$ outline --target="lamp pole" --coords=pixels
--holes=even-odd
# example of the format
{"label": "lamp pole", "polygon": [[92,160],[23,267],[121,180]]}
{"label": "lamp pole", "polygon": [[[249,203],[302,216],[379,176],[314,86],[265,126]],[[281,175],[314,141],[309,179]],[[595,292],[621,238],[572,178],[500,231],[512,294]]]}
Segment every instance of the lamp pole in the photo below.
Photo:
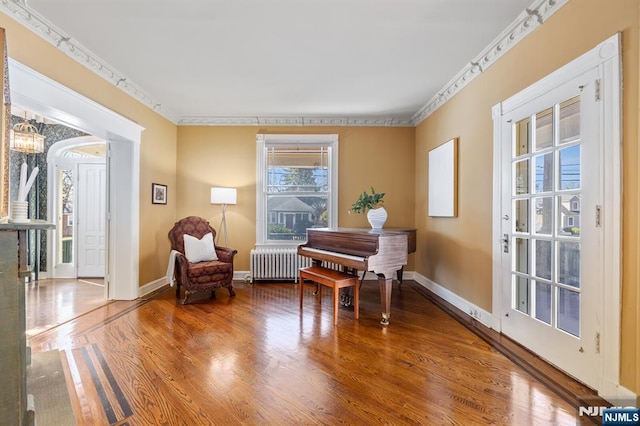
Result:
{"label": "lamp pole", "polygon": [[220,234],[224,232],[225,240],[225,247],[228,247],[228,234],[226,222],[226,209],[228,204],[236,204],[237,200],[237,192],[235,188],[231,188],[211,187],[211,204],[222,204],[222,217],[220,225],[218,234],[216,240],[220,240]]}
{"label": "lamp pole", "polygon": [[[225,247],[228,247],[228,234],[226,220],[226,212],[227,204],[225,203],[226,204],[222,204],[222,216],[221,223],[219,228],[221,234],[224,230],[225,243]],[[218,240],[220,238],[219,234],[218,236]]]}

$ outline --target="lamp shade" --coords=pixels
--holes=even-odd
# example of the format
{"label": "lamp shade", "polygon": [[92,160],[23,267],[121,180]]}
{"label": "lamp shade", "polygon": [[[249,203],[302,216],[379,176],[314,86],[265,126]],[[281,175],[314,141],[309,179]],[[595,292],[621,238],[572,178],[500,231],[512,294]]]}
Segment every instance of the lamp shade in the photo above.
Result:
{"label": "lamp shade", "polygon": [[211,204],[237,204],[237,190],[234,188],[212,187],[211,190]]}

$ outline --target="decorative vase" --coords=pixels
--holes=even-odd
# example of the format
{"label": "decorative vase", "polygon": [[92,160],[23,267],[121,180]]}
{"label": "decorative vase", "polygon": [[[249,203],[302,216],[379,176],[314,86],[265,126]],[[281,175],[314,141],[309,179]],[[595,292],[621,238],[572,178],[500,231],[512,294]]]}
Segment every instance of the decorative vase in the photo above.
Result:
{"label": "decorative vase", "polygon": [[373,229],[381,229],[386,221],[387,219],[387,213],[384,207],[380,207],[378,208],[369,210],[367,213],[367,218],[370,224]]}
{"label": "decorative vase", "polygon": [[27,218],[28,210],[28,202],[24,201],[12,201],[11,206],[11,212],[12,212],[10,221],[14,223],[28,223],[31,221]]}

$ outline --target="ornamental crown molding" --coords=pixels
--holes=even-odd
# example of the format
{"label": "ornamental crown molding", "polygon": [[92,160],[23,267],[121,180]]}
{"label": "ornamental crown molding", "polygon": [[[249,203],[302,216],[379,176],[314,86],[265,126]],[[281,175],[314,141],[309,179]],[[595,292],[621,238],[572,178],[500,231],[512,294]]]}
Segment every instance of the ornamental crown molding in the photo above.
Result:
{"label": "ornamental crown molding", "polygon": [[463,88],[488,68],[570,0],[535,0],[532,5],[519,15],[514,22],[472,61],[466,66],[409,119],[389,118],[372,118],[328,117],[324,118],[302,117],[179,117],[147,93],[139,86],[70,37],[66,35],[53,24],[29,10],[25,0],[0,0],[0,10],[25,26],[75,60],[167,119],[178,125],[243,126],[372,126],[395,127],[415,127],[444,104]]}
{"label": "ornamental crown molding", "polygon": [[443,105],[469,83],[485,71],[501,57],[547,20],[552,15],[570,0],[535,0],[531,7],[522,12],[511,25],[504,30],[499,36],[466,66],[420,109],[414,115],[411,120],[412,124],[416,126]]}
{"label": "ornamental crown molding", "polygon": [[354,126],[389,127],[414,127],[410,119],[378,118],[373,118],[319,117],[185,117],[178,120],[177,125],[200,126],[200,125],[221,126]]}
{"label": "ornamental crown molding", "polygon": [[66,35],[53,24],[29,10],[25,0],[0,0],[0,10],[43,38],[58,49],[89,69],[161,115],[173,122],[177,122],[177,116],[170,111],[136,84],[128,79],[120,72],[95,55],[76,41]]}

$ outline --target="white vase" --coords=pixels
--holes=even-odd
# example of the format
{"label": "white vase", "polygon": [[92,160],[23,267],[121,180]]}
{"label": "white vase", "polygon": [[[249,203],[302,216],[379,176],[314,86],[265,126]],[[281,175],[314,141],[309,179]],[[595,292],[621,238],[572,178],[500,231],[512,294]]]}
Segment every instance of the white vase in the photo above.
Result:
{"label": "white vase", "polygon": [[373,229],[381,229],[386,221],[387,219],[387,213],[384,207],[380,207],[378,208],[369,210],[367,213],[367,218],[370,224]]}
{"label": "white vase", "polygon": [[28,223],[31,221],[27,218],[28,212],[28,202],[24,201],[12,201],[11,206],[11,216],[10,221],[14,223]]}

